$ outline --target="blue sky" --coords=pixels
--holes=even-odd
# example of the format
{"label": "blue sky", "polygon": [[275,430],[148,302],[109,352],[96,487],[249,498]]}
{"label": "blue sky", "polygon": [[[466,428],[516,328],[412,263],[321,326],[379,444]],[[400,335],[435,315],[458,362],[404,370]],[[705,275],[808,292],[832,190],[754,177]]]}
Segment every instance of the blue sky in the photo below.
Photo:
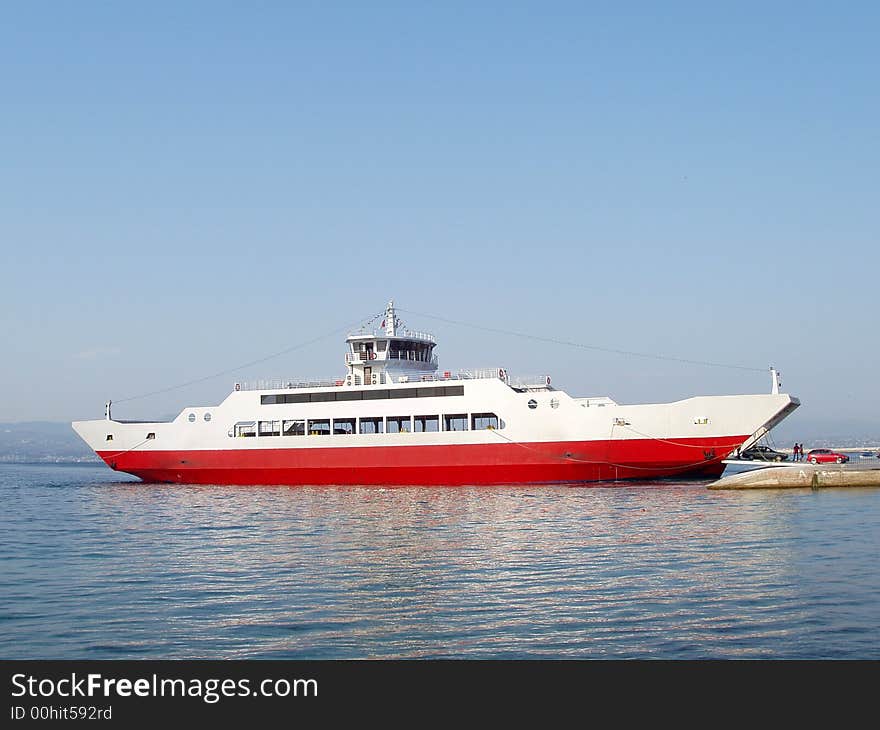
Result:
{"label": "blue sky", "polygon": [[[877,379],[878,179],[880,160],[878,5],[871,3],[731,3],[726,9],[703,3],[395,3],[335,5],[324,3],[34,3],[8,8],[0,33],[0,239],[2,243],[3,421],[100,417],[102,403],[174,385],[279,351],[379,311],[390,296],[409,310],[608,347],[783,370],[785,386],[805,401],[796,418],[876,424],[880,395]],[[540,344],[405,315],[408,324],[437,333],[442,367],[504,366],[513,373],[552,373],[557,384],[578,395],[607,394],[623,402],[667,400],[699,393],[764,392],[770,381],[763,373],[683,365]],[[343,370],[340,336],[241,372],[240,377],[337,374]],[[231,376],[119,407],[120,418],[173,413],[188,404],[220,401],[236,377]]]}

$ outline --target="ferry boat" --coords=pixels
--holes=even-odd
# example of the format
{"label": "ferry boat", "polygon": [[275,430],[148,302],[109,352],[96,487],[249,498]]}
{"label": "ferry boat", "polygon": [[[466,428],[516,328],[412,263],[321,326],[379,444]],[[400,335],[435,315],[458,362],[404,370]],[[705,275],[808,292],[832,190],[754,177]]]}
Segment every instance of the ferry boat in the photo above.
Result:
{"label": "ferry boat", "polygon": [[168,423],[113,420],[108,402],[104,419],[73,422],[72,427],[110,467],[151,482],[239,485],[484,485],[538,483],[580,483],[672,477],[718,477],[724,469],[723,459],[757,441],[799,405],[798,399],[780,392],[779,375],[771,368],[771,393],[748,395],[700,396],[667,403],[623,405],[605,396],[575,397],[553,386],[550,376],[515,378],[504,368],[456,372],[439,370],[434,336],[403,327],[392,302],[388,304],[380,327],[353,333],[346,338],[345,375],[329,381],[236,383],[228,397],[217,406],[187,407]]}

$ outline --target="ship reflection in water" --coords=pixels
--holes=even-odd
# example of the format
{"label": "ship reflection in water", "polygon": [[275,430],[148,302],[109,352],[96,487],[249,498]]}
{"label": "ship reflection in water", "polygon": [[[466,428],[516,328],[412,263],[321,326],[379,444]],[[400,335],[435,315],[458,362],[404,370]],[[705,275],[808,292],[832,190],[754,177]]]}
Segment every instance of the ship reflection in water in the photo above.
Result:
{"label": "ship reflection in water", "polygon": [[103,467],[9,467],[1,469],[3,570],[0,584],[3,658],[148,658],[557,657],[822,657],[877,658],[880,654],[880,629],[875,621],[880,579],[876,564],[880,490],[708,492],[701,483],[645,483],[611,489],[556,486],[398,489],[166,486],[123,482]]}

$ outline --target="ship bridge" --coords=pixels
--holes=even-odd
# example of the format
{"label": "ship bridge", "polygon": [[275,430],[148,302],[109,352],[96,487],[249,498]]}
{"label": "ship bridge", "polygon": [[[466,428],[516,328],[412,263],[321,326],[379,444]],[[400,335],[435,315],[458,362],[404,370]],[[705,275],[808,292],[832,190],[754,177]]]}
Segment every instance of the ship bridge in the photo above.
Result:
{"label": "ship bridge", "polygon": [[362,331],[350,334],[346,339],[347,349],[345,360],[347,368],[346,383],[352,385],[369,385],[393,382],[405,382],[410,379],[418,380],[425,376],[433,376],[438,367],[437,357],[433,352],[436,342],[432,334],[410,331],[401,322],[395,311],[394,302],[390,301],[386,308],[380,330],[370,332]]}

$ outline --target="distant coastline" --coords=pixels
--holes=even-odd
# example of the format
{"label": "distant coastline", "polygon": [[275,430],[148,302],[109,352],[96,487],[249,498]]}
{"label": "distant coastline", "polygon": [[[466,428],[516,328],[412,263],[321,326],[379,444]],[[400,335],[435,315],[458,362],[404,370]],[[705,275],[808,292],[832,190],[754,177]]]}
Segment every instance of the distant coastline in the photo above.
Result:
{"label": "distant coastline", "polygon": [[0,463],[55,463],[64,464],[87,463],[101,463],[100,460],[76,434],[68,423],[60,422],[21,422],[0,424]]}
{"label": "distant coastline", "polygon": [[0,456],[0,466],[8,465],[13,466],[50,466],[54,465],[63,466],[97,466],[104,465],[103,461],[96,457],[89,459],[69,459],[48,457],[38,460],[21,460],[13,458],[7,458]]}

